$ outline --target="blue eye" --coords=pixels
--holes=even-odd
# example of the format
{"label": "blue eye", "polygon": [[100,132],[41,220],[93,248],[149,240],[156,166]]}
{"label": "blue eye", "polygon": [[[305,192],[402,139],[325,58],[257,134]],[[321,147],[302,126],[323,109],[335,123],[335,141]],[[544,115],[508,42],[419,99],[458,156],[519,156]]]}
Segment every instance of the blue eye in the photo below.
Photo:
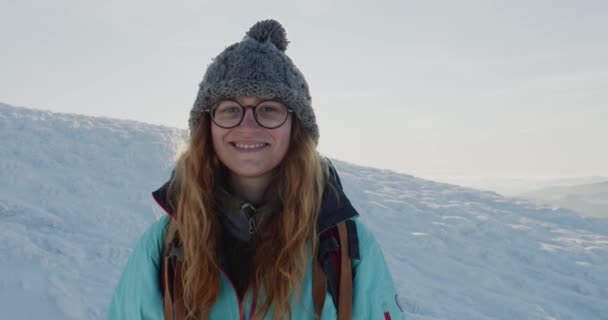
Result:
{"label": "blue eye", "polygon": [[284,113],[285,111],[285,107],[277,102],[273,102],[269,101],[270,102],[265,102],[262,104],[258,106],[259,111],[257,112],[269,115],[272,114],[280,113]]}
{"label": "blue eye", "polygon": [[223,113],[233,113],[240,112],[240,108],[235,106],[227,106],[229,107],[222,108],[220,111]]}
{"label": "blue eye", "polygon": [[276,107],[272,106],[263,106],[262,109],[263,112],[268,113],[278,112],[278,109]]}
{"label": "blue eye", "polygon": [[240,113],[241,111],[241,107],[232,103],[220,103],[215,110],[216,115],[217,114],[229,114]]}

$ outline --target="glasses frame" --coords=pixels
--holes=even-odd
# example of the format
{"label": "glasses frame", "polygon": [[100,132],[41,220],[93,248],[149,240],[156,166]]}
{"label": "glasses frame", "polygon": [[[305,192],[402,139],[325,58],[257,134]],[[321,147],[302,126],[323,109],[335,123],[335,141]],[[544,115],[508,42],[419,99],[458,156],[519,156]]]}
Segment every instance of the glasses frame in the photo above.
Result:
{"label": "glasses frame", "polygon": [[[252,109],[253,115],[255,120],[257,124],[264,128],[269,129],[275,129],[280,127],[285,124],[289,117],[289,114],[295,112],[289,108],[279,101],[275,100],[261,100],[258,104],[254,105],[242,105],[237,101],[233,99],[223,99],[215,104],[209,109],[205,110],[205,112],[209,113],[211,119],[214,124],[221,128],[226,129],[231,129],[239,126],[243,121],[245,117],[246,113],[248,109]],[[279,125],[271,127],[266,126],[260,123],[257,116],[256,110],[258,106],[265,102],[275,102],[280,104],[287,109],[287,114],[285,118]],[[216,122],[213,113],[214,108],[220,103],[226,101],[233,102],[239,106],[240,106],[243,112],[241,118],[238,123],[233,126],[223,126]]]}

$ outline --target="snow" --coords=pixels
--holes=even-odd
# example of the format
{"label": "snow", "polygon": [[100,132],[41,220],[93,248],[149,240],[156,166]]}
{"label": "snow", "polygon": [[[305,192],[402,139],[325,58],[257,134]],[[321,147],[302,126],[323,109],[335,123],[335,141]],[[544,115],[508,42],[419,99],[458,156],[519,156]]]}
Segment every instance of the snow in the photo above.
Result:
{"label": "snow", "polygon": [[[0,265],[0,308],[5,319],[104,319],[113,289],[138,236],[162,213],[149,195],[169,177],[176,150],[186,133],[176,129],[134,122],[47,112],[0,104]],[[347,193],[364,221],[381,243],[400,294],[400,301],[408,319],[428,320],[443,319],[608,319],[608,220],[580,216],[567,210],[542,207],[524,201],[505,198],[495,193],[434,182],[395,172],[370,168],[334,160]]]}

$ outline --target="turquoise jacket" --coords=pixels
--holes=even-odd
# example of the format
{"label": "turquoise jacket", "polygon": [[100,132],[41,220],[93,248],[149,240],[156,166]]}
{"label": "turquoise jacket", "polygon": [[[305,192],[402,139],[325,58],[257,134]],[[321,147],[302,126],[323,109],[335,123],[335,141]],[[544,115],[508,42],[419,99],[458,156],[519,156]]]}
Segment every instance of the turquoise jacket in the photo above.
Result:
{"label": "turquoise jacket", "polygon": [[[324,196],[318,228],[321,232],[346,219],[355,221],[359,240],[359,259],[352,260],[354,278],[353,283],[353,319],[404,319],[396,290],[380,246],[372,234],[359,220],[356,212],[341,190],[334,188],[339,194],[340,201],[336,202],[334,196]],[[161,255],[169,216],[165,216],[150,226],[141,237],[128,261],[113,295],[108,314],[109,319],[125,319],[132,320],[139,319],[160,320],[164,318],[160,276]],[[255,304],[249,299],[241,301],[226,274],[221,271],[220,290],[219,296],[210,313],[210,319],[249,319],[255,310]],[[298,301],[292,298],[292,319],[315,319],[312,289],[312,259],[309,259],[308,267],[302,282]],[[337,319],[337,313],[331,295],[327,293],[322,315],[323,320]],[[171,215],[167,205],[166,186],[156,191],[154,195],[158,203]],[[239,314],[240,306],[244,306],[244,314]],[[272,311],[264,318],[272,319]]]}

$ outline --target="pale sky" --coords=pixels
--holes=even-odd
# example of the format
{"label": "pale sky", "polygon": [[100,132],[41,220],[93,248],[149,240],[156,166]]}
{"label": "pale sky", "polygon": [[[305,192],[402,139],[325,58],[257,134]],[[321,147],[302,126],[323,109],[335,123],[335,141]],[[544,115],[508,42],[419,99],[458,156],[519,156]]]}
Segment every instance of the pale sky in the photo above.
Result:
{"label": "pale sky", "polygon": [[240,41],[250,26],[260,19],[275,18],[285,26],[290,45],[286,51],[308,80],[321,133],[319,148],[323,154],[346,161],[431,178],[441,176],[557,176],[608,175],[608,1],[328,1],[115,1],[16,1],[0,0],[0,102],[45,110],[128,119],[186,129],[188,115],[207,64],[228,45]]}

